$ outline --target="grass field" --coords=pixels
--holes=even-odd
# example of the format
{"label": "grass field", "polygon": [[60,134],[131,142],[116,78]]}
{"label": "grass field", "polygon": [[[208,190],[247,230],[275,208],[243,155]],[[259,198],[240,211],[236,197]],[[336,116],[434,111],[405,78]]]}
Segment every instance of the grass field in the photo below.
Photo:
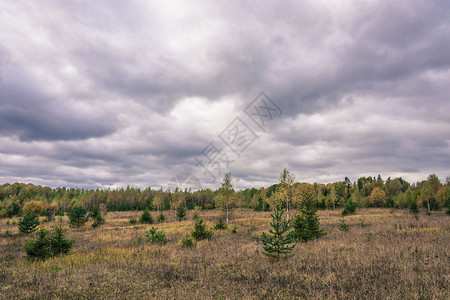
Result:
{"label": "grass field", "polygon": [[[71,254],[43,261],[32,262],[27,260],[22,246],[31,236],[19,235],[17,225],[10,224],[19,219],[0,219],[0,299],[123,299],[146,298],[211,299],[283,299],[288,298],[325,299],[450,299],[450,218],[440,211],[430,216],[423,215],[417,220],[406,211],[383,209],[359,209],[356,215],[344,217],[351,230],[345,232],[339,230],[340,211],[319,211],[322,227],[328,232],[325,237],[311,242],[298,244],[291,258],[277,262],[272,262],[262,254],[261,233],[269,229],[270,213],[239,209],[232,212],[229,229],[215,232],[211,240],[198,242],[191,248],[181,248],[180,240],[193,228],[192,211],[188,212],[188,220],[179,222],[174,220],[173,212],[165,212],[168,219],[165,223],[154,225],[166,232],[169,242],[162,246],[147,243],[145,235],[151,225],[129,224],[128,220],[132,217],[139,218],[140,212],[111,212],[106,215],[106,224],[94,230],[89,224],[80,230],[67,229],[67,236],[77,239]],[[199,214],[211,226],[223,213],[219,211],[204,211]],[[48,228],[60,223],[57,216],[56,221],[43,224]],[[233,225],[239,227],[236,234],[230,233]],[[67,224],[67,217],[63,217],[63,224]],[[362,220],[366,226],[361,226]]]}

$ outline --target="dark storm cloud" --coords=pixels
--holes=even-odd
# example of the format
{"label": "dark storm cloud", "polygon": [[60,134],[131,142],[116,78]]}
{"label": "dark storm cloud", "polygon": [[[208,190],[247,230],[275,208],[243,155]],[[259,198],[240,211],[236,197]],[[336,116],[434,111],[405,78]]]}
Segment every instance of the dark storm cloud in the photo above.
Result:
{"label": "dark storm cloud", "polygon": [[20,78],[24,81],[10,83],[4,82],[0,91],[0,134],[7,135],[16,135],[23,140],[61,140],[84,139],[95,137],[100,137],[114,132],[115,128],[114,124],[111,124],[111,120],[104,117],[101,112],[85,111],[72,106],[63,99],[56,99],[54,96],[46,94],[38,87],[24,78]]}
{"label": "dark storm cloud", "polygon": [[448,175],[450,162],[449,96],[450,64],[450,7],[449,1],[386,1],[356,2],[309,1],[262,2],[256,7],[252,1],[236,1],[213,4],[207,1],[186,2],[102,1],[60,1],[42,3],[5,1],[0,6],[0,180],[9,181],[21,179],[53,185],[89,186],[162,185],[176,174],[193,170],[202,173],[194,164],[194,157],[225,128],[260,91],[265,91],[283,110],[282,118],[275,120],[230,168],[240,186],[265,185],[275,182],[283,166],[291,168],[299,180],[327,181],[375,173],[409,175],[415,179],[436,171],[440,177]]}

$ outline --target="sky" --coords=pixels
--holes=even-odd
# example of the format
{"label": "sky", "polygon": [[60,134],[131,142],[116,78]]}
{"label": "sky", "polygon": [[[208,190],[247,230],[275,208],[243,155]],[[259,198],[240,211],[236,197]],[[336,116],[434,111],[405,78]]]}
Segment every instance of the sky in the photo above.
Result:
{"label": "sky", "polygon": [[231,172],[234,188],[261,187],[276,183],[283,168],[288,168],[299,182],[334,182],[349,177],[353,182],[362,176],[402,177],[411,182],[422,180],[433,172],[444,182],[450,171],[450,1],[263,1],[121,1],[21,1],[3,0],[0,4],[0,183],[24,182],[54,187],[117,188],[128,186],[162,188],[181,186],[218,188],[225,172]]}

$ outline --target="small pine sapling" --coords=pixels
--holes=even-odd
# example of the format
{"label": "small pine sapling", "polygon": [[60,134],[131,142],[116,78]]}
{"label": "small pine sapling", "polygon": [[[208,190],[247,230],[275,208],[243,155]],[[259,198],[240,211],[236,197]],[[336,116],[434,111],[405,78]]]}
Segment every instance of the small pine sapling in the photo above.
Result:
{"label": "small pine sapling", "polygon": [[184,206],[180,206],[177,208],[176,215],[176,219],[179,221],[185,220],[186,218],[186,208]]}
{"label": "small pine sapling", "polygon": [[357,203],[355,201],[354,203],[351,197],[347,200],[347,201],[344,206],[344,210],[342,212],[342,216],[350,215],[355,213],[357,207]]}
{"label": "small pine sapling", "polygon": [[162,230],[157,230],[157,228],[156,227],[152,227],[147,234],[147,242],[152,242],[150,243],[158,244],[162,245],[167,243],[167,238],[165,234]]}
{"label": "small pine sapling", "polygon": [[185,235],[187,236],[181,240],[181,246],[184,248],[192,247],[193,245],[193,241],[192,237],[189,236],[189,235]]}
{"label": "small pine sapling", "polygon": [[219,218],[217,222],[214,226],[214,229],[217,230],[223,230],[227,229],[227,225],[222,218]]}
{"label": "small pine sapling", "polygon": [[269,229],[269,235],[263,232],[262,236],[263,248],[264,249],[263,254],[270,257],[274,259],[279,259],[281,254],[285,256],[292,252],[296,245],[291,245],[293,242],[293,233],[294,232],[290,231],[291,227],[288,221],[282,221],[283,210],[276,207],[273,214],[271,214],[273,220],[269,225],[273,228]]}
{"label": "small pine sapling", "polygon": [[197,240],[208,239],[208,240],[212,237],[213,233],[214,232],[210,231],[207,230],[203,220],[202,219],[198,219],[200,220],[197,220],[194,226],[194,229],[191,234],[193,238]]}
{"label": "small pine sapling", "polygon": [[147,207],[142,214],[139,221],[144,224],[153,224],[153,219],[151,214],[148,209]]}
{"label": "small pine sapling", "polygon": [[18,225],[19,231],[22,233],[28,234],[33,232],[37,230],[37,228],[39,225],[39,220],[37,214],[33,214],[29,213],[19,220]]}
{"label": "small pine sapling", "polygon": [[85,207],[81,206],[77,206],[68,213],[69,220],[69,224],[71,227],[78,228],[83,227],[87,221],[88,221],[89,217],[87,213],[87,209]]}
{"label": "small pine sapling", "polygon": [[343,217],[340,221],[339,228],[339,230],[343,231],[347,231],[349,230],[349,226],[346,222],[344,218]]}
{"label": "small pine sapling", "polygon": [[300,215],[296,216],[293,223],[294,233],[294,240],[306,242],[326,235],[326,231],[320,228],[320,222],[319,217],[317,214],[317,210],[314,205],[313,201],[308,201],[303,206],[300,211]]}
{"label": "small pine sapling", "polygon": [[157,218],[157,222],[164,222],[166,218],[162,211],[161,212],[158,216]]}

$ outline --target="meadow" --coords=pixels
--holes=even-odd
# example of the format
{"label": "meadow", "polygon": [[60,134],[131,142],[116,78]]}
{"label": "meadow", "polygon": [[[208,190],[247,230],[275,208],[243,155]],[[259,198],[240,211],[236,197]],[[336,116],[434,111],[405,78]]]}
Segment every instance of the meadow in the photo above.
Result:
{"label": "meadow", "polygon": [[[341,210],[331,210],[319,211],[322,228],[327,231],[327,235],[319,239],[305,243],[298,243],[291,257],[274,262],[262,254],[261,233],[269,229],[270,212],[257,212],[246,209],[236,209],[231,212],[229,229],[215,231],[211,239],[197,242],[190,248],[182,248],[180,242],[193,228],[193,211],[188,211],[187,220],[176,222],[173,211],[166,211],[166,222],[153,225],[128,223],[131,217],[138,219],[142,212],[110,212],[105,216],[106,224],[94,229],[90,221],[82,229],[72,229],[67,227],[67,216],[40,225],[49,228],[62,223],[67,229],[66,236],[76,240],[71,254],[42,261],[27,261],[22,245],[33,236],[18,233],[17,225],[11,224],[19,218],[0,219],[0,299],[131,299],[135,298],[220,299],[285,299],[289,298],[312,299],[450,299],[450,263],[450,217],[441,212],[435,212],[430,216],[420,213],[418,220],[406,210],[373,209],[358,209],[356,214],[344,217],[350,229],[345,231],[339,230]],[[146,242],[146,233],[152,225],[166,232],[168,244],[158,245]],[[211,227],[224,212],[217,210],[200,211],[200,216]],[[237,226],[237,233],[231,233],[232,226]],[[152,212],[155,221],[157,212]]]}

